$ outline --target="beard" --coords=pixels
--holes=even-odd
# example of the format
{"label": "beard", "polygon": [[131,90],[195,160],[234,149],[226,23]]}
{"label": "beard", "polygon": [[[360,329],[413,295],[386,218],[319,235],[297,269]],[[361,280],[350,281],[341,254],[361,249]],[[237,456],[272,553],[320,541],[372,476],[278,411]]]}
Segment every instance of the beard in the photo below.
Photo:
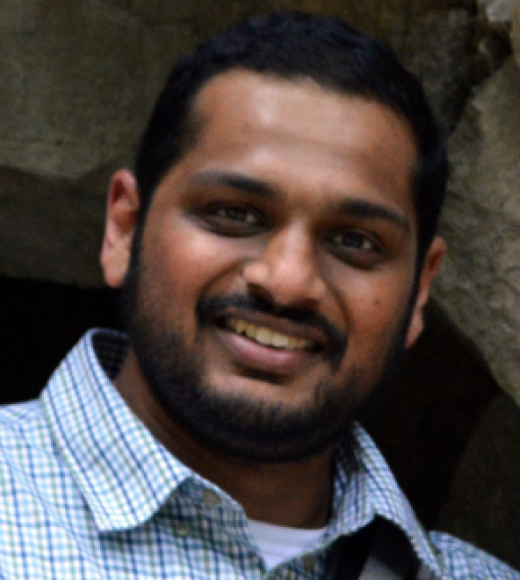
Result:
{"label": "beard", "polygon": [[[413,304],[412,298],[382,358],[374,363],[380,367],[377,380],[373,380],[373,369],[352,368],[346,383],[340,386],[336,382],[317,381],[308,400],[298,406],[258,399],[239,393],[222,392],[205,379],[205,361],[194,346],[187,345],[181,330],[165,319],[164,306],[175,302],[175,295],[159,297],[149,295],[148,291],[154,284],[154,272],[140,263],[139,251],[134,247],[133,258],[123,286],[124,311],[130,342],[144,376],[154,395],[175,423],[200,444],[234,460],[261,464],[303,461],[341,442],[351,468],[356,468],[356,445],[352,433],[352,424],[360,415],[371,397],[380,392],[393,376],[404,351],[405,339]],[[348,347],[346,338],[318,314],[293,309],[277,308],[265,301],[246,296],[223,296],[199,301],[197,305],[197,324],[199,334],[208,324],[214,324],[216,314],[228,306],[285,317],[295,322],[313,325],[327,336],[332,346],[328,355],[331,371],[338,368]],[[249,377],[271,382],[267,373],[257,373]]]}

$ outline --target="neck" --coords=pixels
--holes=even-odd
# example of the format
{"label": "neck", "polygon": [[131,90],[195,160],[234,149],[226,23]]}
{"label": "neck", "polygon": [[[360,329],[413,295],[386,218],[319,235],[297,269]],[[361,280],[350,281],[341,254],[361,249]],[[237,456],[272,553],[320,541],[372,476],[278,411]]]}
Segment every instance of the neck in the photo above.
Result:
{"label": "neck", "polygon": [[254,464],[222,457],[210,451],[190,448],[190,445],[182,445],[182,449],[170,450],[185,463],[205,478],[215,483],[241,504],[249,518],[268,523],[289,527],[310,529],[324,527],[329,520],[332,492],[332,453],[327,453],[299,462],[272,464]]}
{"label": "neck", "polygon": [[113,384],[134,413],[145,425],[156,439],[183,463],[206,479],[216,484],[241,505],[249,518],[282,526],[309,529],[323,527],[329,519],[332,491],[332,449],[298,462],[270,464],[255,464],[228,457],[197,442],[171,418],[150,391],[134,356],[131,350]]}

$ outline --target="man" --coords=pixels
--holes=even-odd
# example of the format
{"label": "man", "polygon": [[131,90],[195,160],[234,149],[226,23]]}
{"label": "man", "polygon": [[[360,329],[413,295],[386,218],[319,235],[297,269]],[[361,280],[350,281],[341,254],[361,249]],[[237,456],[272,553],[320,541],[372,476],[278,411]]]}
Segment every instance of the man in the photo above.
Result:
{"label": "man", "polygon": [[110,185],[102,263],[108,285],[123,288],[129,337],[106,331],[91,331],[61,364],[38,401],[4,409],[1,416],[0,577],[49,579],[152,578],[220,579],[251,578],[520,578],[503,563],[447,535],[425,534],[373,443],[354,421],[372,394],[383,386],[404,349],[414,343],[422,329],[424,304],[446,247],[434,233],[447,175],[445,155],[433,118],[418,84],[383,47],[342,23],[316,16],[283,12],[243,22],[205,43],[176,67],[159,99],[138,152],[135,173],[117,171]]}

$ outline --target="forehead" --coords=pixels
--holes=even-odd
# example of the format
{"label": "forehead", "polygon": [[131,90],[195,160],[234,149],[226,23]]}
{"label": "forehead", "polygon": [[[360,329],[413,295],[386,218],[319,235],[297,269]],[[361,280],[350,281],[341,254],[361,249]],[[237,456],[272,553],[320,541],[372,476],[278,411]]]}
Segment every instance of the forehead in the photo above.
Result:
{"label": "forehead", "polygon": [[232,70],[212,78],[200,91],[193,106],[194,121],[198,129],[196,139],[180,163],[181,171],[232,171],[271,181],[283,191],[315,191],[323,195],[327,192],[349,196],[374,197],[376,201],[399,207],[402,212],[413,212],[412,189],[412,176],[417,154],[412,133],[407,122],[389,108],[376,102],[325,88],[308,79],[292,80],[240,70]]}

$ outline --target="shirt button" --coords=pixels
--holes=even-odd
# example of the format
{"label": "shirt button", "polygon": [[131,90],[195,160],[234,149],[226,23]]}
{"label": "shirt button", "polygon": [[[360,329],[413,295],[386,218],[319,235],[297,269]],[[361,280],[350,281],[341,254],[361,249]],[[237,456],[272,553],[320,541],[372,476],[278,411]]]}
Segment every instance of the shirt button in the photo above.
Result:
{"label": "shirt button", "polygon": [[310,574],[310,573],[314,572],[315,568],[315,559],[311,556],[304,556],[303,559],[303,566],[305,571]]}
{"label": "shirt button", "polygon": [[220,504],[220,499],[217,493],[211,490],[207,489],[205,489],[203,495],[204,502],[210,506],[216,506]]}
{"label": "shirt button", "polygon": [[179,524],[175,526],[175,533],[180,537],[187,537],[189,533],[189,529],[187,525],[181,524]]}

